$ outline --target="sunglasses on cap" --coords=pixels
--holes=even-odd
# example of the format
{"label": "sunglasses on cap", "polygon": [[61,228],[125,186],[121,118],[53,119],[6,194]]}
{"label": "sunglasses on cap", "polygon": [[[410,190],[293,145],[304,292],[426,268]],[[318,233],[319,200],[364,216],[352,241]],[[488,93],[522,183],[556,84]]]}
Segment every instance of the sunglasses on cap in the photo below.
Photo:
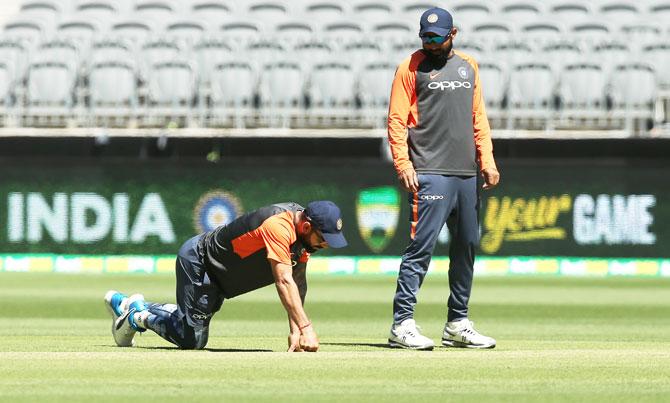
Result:
{"label": "sunglasses on cap", "polygon": [[427,35],[420,36],[421,39],[424,44],[429,44],[433,43],[438,44],[442,44],[448,40],[451,36],[451,34],[444,36],[425,36]]}

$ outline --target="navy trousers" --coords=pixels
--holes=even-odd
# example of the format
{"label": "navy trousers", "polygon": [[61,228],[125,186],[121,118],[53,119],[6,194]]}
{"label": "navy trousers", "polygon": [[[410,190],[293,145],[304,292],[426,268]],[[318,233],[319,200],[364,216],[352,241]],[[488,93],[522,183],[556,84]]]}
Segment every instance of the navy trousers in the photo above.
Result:
{"label": "navy trousers", "polygon": [[478,217],[479,201],[476,176],[468,177],[428,174],[419,174],[419,192],[409,194],[411,231],[410,242],[403,255],[398,277],[393,307],[394,315],[394,323],[399,324],[406,319],[412,318],[417,300],[417,295],[428,269],[439,233],[446,221],[450,234],[449,257],[449,277],[450,295],[448,301],[448,322],[468,317],[468,303],[471,292],[474,267],[475,249],[479,241],[479,226]]}
{"label": "navy trousers", "polygon": [[220,309],[224,299],[216,285],[212,284],[204,268],[196,247],[200,237],[199,235],[185,242],[180,249],[176,262],[176,294],[177,304],[167,304],[149,303],[149,310],[150,314],[146,322],[148,328],[152,330],[168,341],[183,349],[200,349],[204,348],[208,340],[209,325],[212,315]]}

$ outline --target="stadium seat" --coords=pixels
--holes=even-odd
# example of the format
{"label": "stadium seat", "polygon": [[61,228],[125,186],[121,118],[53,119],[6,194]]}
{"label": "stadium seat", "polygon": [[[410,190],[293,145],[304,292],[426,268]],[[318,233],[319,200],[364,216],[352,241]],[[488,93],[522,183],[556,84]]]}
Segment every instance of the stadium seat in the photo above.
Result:
{"label": "stadium seat", "polygon": [[152,25],[141,20],[133,19],[125,19],[114,23],[113,23],[110,29],[110,33],[113,37],[122,38],[128,41],[135,46],[138,47],[147,40],[152,33],[153,29]]}
{"label": "stadium seat", "polygon": [[175,15],[175,6],[172,2],[165,0],[136,0],[135,5],[135,13],[136,17],[149,22],[155,25],[172,19]]}
{"label": "stadium seat", "polygon": [[599,4],[596,16],[615,24],[619,24],[637,20],[640,18],[640,11],[634,2],[628,1],[615,0],[613,1],[606,1]]}
{"label": "stadium seat", "polygon": [[565,0],[566,1],[558,1],[549,5],[547,15],[548,17],[564,23],[574,23],[586,21],[593,18],[593,12],[591,8],[591,4],[589,2]]}
{"label": "stadium seat", "polygon": [[342,60],[346,60],[354,69],[356,73],[360,72],[364,64],[379,61],[385,57],[384,53],[377,43],[364,40],[358,40],[360,41],[350,42],[344,45],[340,54],[341,54]]}
{"label": "stadium seat", "polygon": [[614,67],[619,64],[625,62],[631,58],[631,50],[629,46],[622,42],[615,41],[609,40],[611,41],[603,42],[594,46],[591,53],[594,59],[598,61],[603,68],[605,74],[609,75]]}
{"label": "stadium seat", "polygon": [[403,42],[414,39],[418,42],[419,40],[417,36],[417,29],[409,24],[404,22],[386,22],[373,25],[369,33],[372,37],[376,38],[384,43],[394,44]]}
{"label": "stadium seat", "polygon": [[346,13],[344,5],[340,2],[335,0],[331,1],[325,0],[326,1],[307,2],[303,9],[306,20],[311,22],[325,24],[336,21],[340,21],[346,17]]}
{"label": "stadium seat", "polygon": [[647,64],[636,62],[629,62],[617,65],[613,70],[611,77],[610,86],[611,90],[610,94],[613,104],[613,115],[618,116],[623,116],[626,120],[627,128],[640,129],[637,123],[644,124],[641,122],[634,122],[639,119],[650,120],[654,117],[654,103],[656,99],[657,87],[657,82],[654,68]]}
{"label": "stadium seat", "polygon": [[158,125],[164,128],[169,122],[177,123],[181,126],[187,125],[195,110],[194,106],[196,98],[197,80],[195,70],[191,64],[185,61],[174,60],[155,63],[151,66],[148,84],[148,112],[144,123],[150,125]]}
{"label": "stadium seat", "polygon": [[6,117],[8,113],[8,109],[14,104],[12,98],[14,86],[13,74],[10,65],[0,59],[0,119],[3,126],[6,125]]}
{"label": "stadium seat", "polygon": [[43,33],[42,26],[35,20],[15,20],[5,24],[3,30],[2,34],[4,38],[21,40],[29,47],[33,46],[40,42],[43,38]]}
{"label": "stadium seat", "polygon": [[279,58],[283,60],[286,59],[286,51],[284,47],[275,40],[265,40],[261,39],[248,45],[244,50],[243,54],[245,54],[253,65],[256,71],[262,71],[265,67],[265,65]]}
{"label": "stadium seat", "polygon": [[140,77],[146,80],[150,73],[150,71],[154,65],[178,59],[180,57],[181,49],[173,40],[167,39],[159,39],[155,40],[150,40],[142,44],[138,56],[138,60],[140,64]]}
{"label": "stadium seat", "polygon": [[309,91],[310,107],[310,124],[316,124],[324,119],[330,121],[334,119],[343,123],[354,118],[355,103],[356,99],[355,86],[355,78],[354,69],[348,64],[338,61],[328,61],[314,65],[310,77],[310,87]]}
{"label": "stadium seat", "polygon": [[647,11],[647,15],[655,21],[661,23],[665,22],[670,21],[670,0],[656,0],[658,1],[647,2],[648,6]]}
{"label": "stadium seat", "polygon": [[580,43],[582,45],[592,46],[611,39],[614,35],[614,32],[608,23],[599,21],[590,21],[588,22],[584,22],[573,24],[569,30]]}
{"label": "stadium seat", "polygon": [[52,61],[66,64],[70,70],[76,73],[80,70],[80,64],[82,61],[82,55],[77,45],[77,43],[72,40],[65,38],[55,38],[49,41],[41,43],[33,53],[31,63],[44,62]]}
{"label": "stadium seat", "polygon": [[207,26],[201,22],[194,19],[186,18],[182,18],[177,20],[174,20],[167,24],[165,28],[165,32],[172,40],[176,40],[178,44],[186,49],[189,49],[202,38],[207,30]]}
{"label": "stadium seat", "polygon": [[210,80],[215,67],[220,63],[233,59],[233,49],[229,46],[227,42],[219,38],[211,38],[207,39],[203,39],[194,45],[192,52],[198,71],[199,81],[201,85],[200,91],[208,92],[211,87]]}
{"label": "stadium seat", "polygon": [[535,54],[533,48],[526,43],[522,42],[511,41],[509,42],[501,43],[493,47],[490,54],[504,64],[507,69],[511,69],[514,65],[531,61]]}
{"label": "stadium seat", "polygon": [[234,9],[231,3],[221,0],[197,0],[192,3],[191,9],[191,13],[194,18],[204,21],[211,27],[215,27],[220,26],[223,22],[231,19],[233,15]]}
{"label": "stadium seat", "polygon": [[110,0],[85,0],[77,5],[75,14],[76,18],[95,20],[98,24],[102,24],[108,21],[111,21],[118,18],[118,10],[114,2]]}
{"label": "stadium seat", "polygon": [[250,21],[230,21],[232,22],[227,22],[220,25],[220,32],[225,40],[227,40],[229,44],[237,46],[239,48],[243,48],[249,43],[254,41],[261,37],[262,30],[261,25]]}
{"label": "stadium seat", "polygon": [[28,84],[26,94],[26,108],[23,113],[25,121],[28,126],[62,126],[66,124],[65,119],[71,115],[75,97],[76,74],[66,62],[44,61],[31,64],[28,71]]}
{"label": "stadium seat", "polygon": [[[396,66],[402,62],[406,58],[407,58],[416,51],[421,48],[421,42],[418,37],[413,40],[409,40],[397,43],[392,45],[390,54],[388,59],[394,62]],[[455,49],[461,49],[461,46],[456,46]]]}
{"label": "stadium seat", "polygon": [[267,24],[268,23],[276,23],[288,18],[291,16],[291,9],[289,1],[273,0],[255,0],[250,2],[247,9],[249,19]]}
{"label": "stadium seat", "polygon": [[624,110],[627,115],[633,113],[637,116],[652,117],[654,102],[656,98],[657,85],[656,84],[656,74],[652,66],[646,63],[632,62],[618,64],[613,70],[610,83],[612,101],[615,112]]}
{"label": "stadium seat", "polygon": [[314,40],[313,41],[296,44],[293,48],[292,53],[297,61],[301,63],[301,68],[305,71],[310,71],[313,65],[332,58],[333,51],[330,45],[326,42]]}
{"label": "stadium seat", "polygon": [[92,64],[89,76],[90,120],[89,124],[106,126],[115,125],[125,126],[132,117],[138,113],[138,93],[136,73],[132,64],[122,60],[110,60]]}
{"label": "stadium seat", "polygon": [[508,85],[508,75],[504,67],[494,60],[482,60],[478,62],[480,81],[489,119],[495,124],[499,124],[502,120],[507,95]]}
{"label": "stadium seat", "polygon": [[579,45],[575,42],[564,40],[548,44],[542,47],[538,57],[543,60],[547,60],[557,71],[561,71],[565,65],[578,61],[582,56],[582,51]]}
{"label": "stadium seat", "polygon": [[486,57],[487,53],[487,49],[481,42],[473,41],[469,41],[459,41],[457,45],[455,45],[455,49],[464,53],[472,57],[477,61],[481,59]]}
{"label": "stadium seat", "polygon": [[554,43],[559,41],[565,37],[565,28],[559,23],[552,20],[539,20],[522,24],[520,28],[520,35],[523,40],[530,42],[536,46],[542,46],[550,43]]}
{"label": "stadium seat", "polygon": [[309,42],[316,36],[316,28],[310,23],[306,21],[298,19],[292,20],[287,19],[275,25],[273,38],[285,46],[294,46],[295,44]]}
{"label": "stadium seat", "polygon": [[363,38],[365,31],[361,25],[355,22],[346,20],[344,21],[340,21],[328,23],[323,26],[322,31],[325,38],[334,42],[334,43],[342,45],[351,42],[357,41]]}
{"label": "stadium seat", "polygon": [[134,59],[133,46],[125,40],[116,38],[118,39],[103,39],[93,42],[88,59],[91,66],[95,64],[106,62],[123,60],[134,65]]}
{"label": "stadium seat", "polygon": [[659,83],[662,89],[669,90],[670,86],[670,67],[670,42],[664,41],[650,44],[643,47],[641,55],[641,60],[648,62],[653,66],[658,76]]}
{"label": "stadium seat", "polygon": [[395,18],[392,2],[380,0],[358,0],[352,4],[351,11],[353,16],[359,20],[374,24],[377,23],[392,22]]}
{"label": "stadium seat", "polygon": [[512,39],[515,33],[512,25],[500,19],[495,19],[475,24],[471,27],[471,34],[468,38],[482,41],[494,44],[505,43]]}
{"label": "stadium seat", "polygon": [[509,125],[510,129],[518,126],[536,129],[544,129],[551,124],[551,112],[553,108],[555,85],[555,77],[550,65],[545,62],[531,62],[514,65],[510,72],[509,91],[509,106],[510,114]]}
{"label": "stadium seat", "polygon": [[72,18],[61,21],[57,26],[55,34],[60,38],[67,38],[78,42],[79,46],[84,48],[88,47],[95,37],[100,31],[97,21],[92,19],[76,18]]}
{"label": "stadium seat", "polygon": [[385,128],[392,82],[395,74],[396,65],[387,61],[374,61],[365,64],[358,77],[357,94],[360,101],[364,115],[363,117],[373,128]]}
{"label": "stadium seat", "polygon": [[526,0],[518,0],[514,1],[507,1],[502,3],[499,7],[498,15],[500,15],[501,19],[518,24],[522,24],[535,21],[543,15],[544,11],[544,7],[542,3],[538,1]]}
{"label": "stadium seat", "polygon": [[5,67],[5,74],[10,74],[11,79],[11,83],[18,83],[23,81],[27,71],[29,52],[23,42],[18,39],[6,38],[0,40],[0,63],[3,63]]}
{"label": "stadium seat", "polygon": [[257,88],[257,75],[250,63],[242,61],[230,61],[217,64],[213,69],[211,81],[212,115],[210,119],[210,125],[219,126],[233,126],[241,128],[247,126],[247,119],[252,113],[254,109],[254,100]]}
{"label": "stadium seat", "polygon": [[265,65],[261,72],[259,86],[259,91],[261,114],[266,124],[272,127],[290,127],[293,119],[301,115],[305,107],[305,75],[297,61],[287,60],[276,60]]}
{"label": "stadium seat", "polygon": [[562,126],[572,128],[602,127],[604,123],[602,121],[606,116],[606,95],[605,91],[607,83],[605,73],[599,64],[587,61],[580,61],[564,65],[561,73],[559,91],[561,106],[559,114]]}
{"label": "stadium seat", "polygon": [[59,13],[61,12],[61,4],[58,3],[52,0],[30,0],[22,2],[20,9],[19,18],[27,20],[34,20],[38,22],[49,26],[53,26],[59,17]]}
{"label": "stadium seat", "polygon": [[642,21],[636,22],[626,22],[621,24],[620,31],[621,35],[630,43],[642,47],[647,44],[656,42],[663,38],[663,26],[657,23]]}
{"label": "stadium seat", "polygon": [[[466,28],[487,20],[494,14],[494,6],[489,1],[481,0],[477,1],[467,0],[460,0],[450,5],[448,9],[452,14],[455,22],[460,24]],[[418,19],[414,22],[418,25]]]}

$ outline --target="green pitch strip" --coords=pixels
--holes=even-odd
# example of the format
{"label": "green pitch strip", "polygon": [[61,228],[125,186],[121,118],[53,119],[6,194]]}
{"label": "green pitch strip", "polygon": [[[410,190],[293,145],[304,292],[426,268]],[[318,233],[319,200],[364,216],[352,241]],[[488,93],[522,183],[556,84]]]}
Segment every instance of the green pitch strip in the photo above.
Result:
{"label": "green pitch strip", "polygon": [[[479,330],[498,339],[498,348],[484,351],[437,348],[430,353],[388,349],[385,345],[391,317],[391,300],[396,286],[392,276],[343,276],[311,275],[306,307],[323,344],[319,353],[286,353],[286,315],[272,286],[228,301],[213,319],[209,344],[205,351],[180,351],[150,332],[137,338],[137,348],[115,348],[110,332],[110,322],[101,300],[109,287],[128,292],[143,292],[149,301],[174,301],[173,277],[158,275],[98,275],[0,272],[0,401],[98,402],[305,401],[379,401],[438,402],[603,401],[610,402],[670,401],[670,278],[477,277],[471,304],[471,316]],[[426,334],[438,343],[445,318],[448,287],[446,276],[429,275],[419,296],[416,318]]]}

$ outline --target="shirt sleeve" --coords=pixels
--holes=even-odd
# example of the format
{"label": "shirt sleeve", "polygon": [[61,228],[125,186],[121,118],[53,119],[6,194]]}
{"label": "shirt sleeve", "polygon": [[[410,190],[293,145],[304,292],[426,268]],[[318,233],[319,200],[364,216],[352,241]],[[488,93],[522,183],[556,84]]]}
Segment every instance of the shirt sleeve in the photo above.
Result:
{"label": "shirt sleeve", "polygon": [[491,132],[486,112],[477,63],[473,60],[470,60],[475,72],[475,81],[472,116],[473,120],[474,134],[475,143],[478,161],[482,170],[489,168],[496,168],[495,161],[493,155],[493,149],[491,137]]}
{"label": "shirt sleeve", "polygon": [[413,167],[409,157],[407,141],[407,127],[411,104],[414,97],[415,99],[415,86],[416,78],[415,73],[409,69],[410,59],[407,59],[398,66],[393,80],[389,104],[388,121],[388,128],[387,133],[392,155],[394,167],[398,174],[406,169]]}
{"label": "shirt sleeve", "polygon": [[288,221],[278,216],[274,216],[263,223],[259,229],[259,233],[265,245],[267,252],[267,258],[285,264],[291,265],[290,250],[290,246],[295,240],[295,231]]}

